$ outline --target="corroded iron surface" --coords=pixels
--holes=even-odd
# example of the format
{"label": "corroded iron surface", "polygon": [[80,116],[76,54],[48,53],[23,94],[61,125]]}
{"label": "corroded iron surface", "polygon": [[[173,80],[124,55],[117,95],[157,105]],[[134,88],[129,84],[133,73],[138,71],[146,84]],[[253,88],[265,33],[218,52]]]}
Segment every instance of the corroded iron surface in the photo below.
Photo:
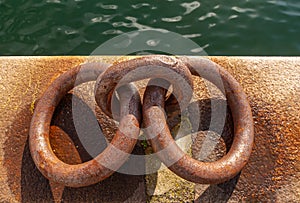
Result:
{"label": "corroded iron surface", "polygon": [[[99,63],[87,63],[76,67],[61,75],[49,86],[36,105],[31,123],[30,130],[29,144],[32,157],[38,169],[49,180],[66,186],[77,187],[87,186],[104,180],[120,168],[129,157],[139,136],[141,116],[141,104],[139,94],[131,83],[141,79],[154,78],[148,84],[145,92],[143,106],[144,121],[148,137],[155,152],[165,165],[178,175],[187,180],[198,183],[214,184],[226,181],[237,175],[248,161],[253,145],[253,121],[251,111],[246,96],[236,80],[227,72],[219,66],[207,59],[201,58],[177,58],[158,55],[143,57],[122,62],[109,67],[105,64]],[[198,161],[184,154],[172,138],[163,113],[159,113],[160,108],[164,109],[165,94],[162,90],[168,90],[171,84],[173,88],[173,96],[181,106],[187,107],[192,95],[193,83],[189,68],[196,75],[201,76],[217,85],[220,90],[223,86],[232,113],[235,127],[233,143],[225,157],[213,163],[206,163]],[[80,164],[70,165],[60,160],[52,151],[49,136],[51,120],[55,109],[63,97],[76,86],[89,81],[94,81],[97,77],[95,96],[97,102],[105,113],[112,116],[111,103],[115,90],[119,93],[120,100],[119,104],[120,126],[112,140],[106,149],[92,160]],[[150,91],[148,87],[153,85],[161,88]],[[136,72],[127,79],[128,74]],[[164,126],[160,129],[162,122]],[[156,106],[154,110],[151,106]]]}
{"label": "corroded iron surface", "polygon": [[[253,131],[253,122],[251,110],[245,94],[240,86],[234,78],[219,66],[206,59],[185,58],[185,59],[190,68],[197,69],[192,71],[196,75],[201,76],[217,85],[224,84],[224,89],[232,114],[234,125],[234,139],[229,151],[223,158],[215,162],[207,163],[198,161],[183,153],[181,149],[176,144],[170,133],[169,129],[164,118],[164,114],[161,110],[164,106],[164,97],[157,97],[155,92],[160,92],[160,94],[165,95],[164,91],[161,87],[148,86],[145,92],[143,106],[144,123],[146,127],[151,126],[151,132],[158,135],[151,139],[151,144],[155,152],[165,151],[162,153],[158,153],[160,158],[174,172],[183,178],[196,183],[214,184],[226,181],[237,175],[246,164],[250,156],[252,148],[254,136]],[[218,78],[223,81],[218,82]],[[163,127],[159,127],[163,124]]]}
{"label": "corroded iron surface", "polygon": [[176,59],[172,57],[157,55],[159,56],[149,56],[133,59],[115,64],[107,69],[103,75],[104,76],[98,78],[95,88],[95,97],[96,101],[103,111],[108,115],[110,115],[110,109],[106,108],[110,105],[110,101],[109,96],[114,89],[123,85],[128,83],[150,78],[163,78],[171,84],[165,84],[161,83],[160,85],[164,85],[167,90],[169,85],[173,85],[173,93],[176,97],[178,101],[183,103],[183,106],[187,106],[188,103],[192,95],[191,89],[193,88],[192,76],[186,65],[180,60]]}
{"label": "corroded iron surface", "polygon": [[[127,114],[122,115],[120,123],[120,128],[107,148],[94,159],[81,164],[71,165],[64,163],[55,156],[50,145],[49,133],[51,120],[55,109],[58,105],[61,99],[74,87],[86,82],[95,80],[107,67],[102,64],[92,63],[82,65],[74,68],[58,77],[47,89],[38,102],[35,108],[30,128],[29,144],[32,157],[36,165],[43,175],[52,181],[68,186],[77,187],[87,186],[98,182],[108,177],[124,163],[133,149],[139,134],[139,125],[141,118],[139,111],[140,107],[140,99],[135,97],[135,101],[128,110]],[[134,90],[128,85],[126,90],[123,90],[120,96],[120,105],[123,109],[130,99],[125,96]],[[124,132],[130,133],[130,136],[124,134]]]}

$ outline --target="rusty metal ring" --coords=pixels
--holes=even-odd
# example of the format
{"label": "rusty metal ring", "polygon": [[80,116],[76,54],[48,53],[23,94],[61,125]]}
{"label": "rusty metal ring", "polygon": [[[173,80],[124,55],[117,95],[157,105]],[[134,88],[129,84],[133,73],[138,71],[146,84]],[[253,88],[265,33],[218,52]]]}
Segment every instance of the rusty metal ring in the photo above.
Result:
{"label": "rusty metal ring", "polygon": [[[231,147],[228,153],[223,157],[217,161],[208,163],[195,160],[183,152],[177,145],[171,135],[162,110],[165,100],[160,97],[154,97],[153,94],[165,94],[165,90],[159,87],[149,86],[146,90],[144,95],[143,110],[143,121],[146,127],[152,125],[152,131],[160,135],[150,139],[151,144],[154,150],[162,161],[176,174],[185,179],[196,183],[209,184],[214,184],[223,182],[232,178],[240,172],[247,162],[250,156],[252,149],[254,137],[253,119],[250,106],[248,102],[245,94],[242,88],[236,80],[226,71],[221,67],[208,59],[202,58],[195,58],[179,57],[179,59],[184,61],[194,75],[199,75],[213,83],[218,87],[224,84],[225,95],[231,110],[234,124],[234,139]],[[156,132],[155,125],[163,125],[163,131]],[[215,74],[219,74],[222,84],[215,80]]]}
{"label": "rusty metal ring", "polygon": [[111,113],[111,102],[110,98],[116,88],[128,83],[144,79],[151,78],[160,78],[164,79],[164,82],[168,82],[167,86],[171,84],[173,85],[173,90],[172,94],[175,95],[176,99],[183,109],[188,105],[192,96],[193,92],[193,82],[191,73],[186,65],[182,61],[177,59],[174,57],[159,55],[152,56],[146,56],[125,61],[120,62],[109,67],[97,80],[95,87],[95,99],[98,105],[107,116],[114,117]]}
{"label": "rusty metal ring", "polygon": [[[127,110],[127,114],[121,120],[119,129],[111,142],[104,151],[95,158],[85,163],[74,165],[70,165],[63,162],[56,157],[51,148],[49,140],[50,123],[55,109],[64,95],[75,86],[85,82],[95,80],[107,67],[107,65],[95,63],[90,64],[84,64],[76,67],[64,73],[53,82],[44,93],[37,104],[31,122],[29,138],[30,151],[36,166],[45,177],[55,182],[72,187],[78,187],[90,185],[98,182],[108,177],[115,171],[111,168],[118,168],[124,163],[136,144],[137,139],[139,135],[139,130],[140,116],[139,114],[141,106],[140,101],[135,98],[137,102],[130,106],[131,109]],[[128,98],[120,96],[120,103],[128,103]],[[128,132],[132,133],[130,137],[123,134]],[[131,88],[126,89],[130,91]]]}

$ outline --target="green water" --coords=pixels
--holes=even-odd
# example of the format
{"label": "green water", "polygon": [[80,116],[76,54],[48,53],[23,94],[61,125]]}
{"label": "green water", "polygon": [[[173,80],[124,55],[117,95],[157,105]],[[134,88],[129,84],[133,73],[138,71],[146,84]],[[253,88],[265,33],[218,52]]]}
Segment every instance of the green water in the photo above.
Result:
{"label": "green water", "polygon": [[299,55],[300,51],[300,0],[281,1],[277,0],[253,0],[249,1],[235,0],[228,1],[214,0],[199,1],[187,0],[183,1],[169,0],[120,0],[116,1],[74,0],[50,0],[46,1],[34,0],[0,0],[0,55],[88,55],[97,47],[106,41],[123,33],[136,30],[156,28],[172,31],[192,40],[202,47],[210,55]]}

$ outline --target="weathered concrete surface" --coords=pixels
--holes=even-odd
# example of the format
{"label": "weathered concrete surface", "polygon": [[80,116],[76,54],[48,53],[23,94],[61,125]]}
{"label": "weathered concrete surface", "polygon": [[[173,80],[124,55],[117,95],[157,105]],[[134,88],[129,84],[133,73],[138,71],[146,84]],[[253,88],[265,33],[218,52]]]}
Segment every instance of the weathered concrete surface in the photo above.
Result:
{"label": "weathered concrete surface", "polygon": [[[117,60],[123,60],[127,57],[95,57],[91,58],[81,57],[0,57],[0,109],[2,113],[0,117],[0,202],[49,202],[53,201],[78,202],[146,202],[158,202],[162,200],[166,202],[190,201],[202,202],[300,202],[300,58],[248,57],[212,57],[210,58],[225,68],[239,81],[248,96],[255,122],[255,143],[252,155],[248,164],[239,176],[226,183],[218,185],[195,185],[195,190],[191,191],[191,184],[185,182],[174,177],[170,179],[169,183],[175,185],[173,189],[161,192],[165,183],[164,178],[168,177],[159,172],[149,177],[137,176],[131,176],[117,173],[110,178],[98,184],[83,188],[68,188],[48,182],[36,169],[30,156],[27,139],[31,116],[36,101],[51,82],[63,72],[81,63],[88,61],[100,61],[108,63],[112,63]],[[51,132],[51,143],[58,157],[69,163],[76,163],[90,159],[78,140],[72,121],[70,102],[67,96],[61,104],[54,117]],[[200,159],[199,148],[205,136],[205,131],[194,134],[192,152],[193,156]],[[104,132],[109,137],[113,135],[113,122],[98,112],[96,116],[103,123],[102,128]],[[220,142],[216,150],[208,159],[213,160],[223,154],[226,147],[230,140],[224,136],[224,143]],[[92,117],[91,102],[79,95],[76,104],[84,111],[89,111]],[[200,99],[199,106],[205,107],[207,97],[204,92],[200,80],[196,88],[196,93]],[[143,153],[141,147],[137,146],[134,153]],[[229,133],[232,126],[229,119],[226,125]],[[91,94],[92,90],[87,86],[82,88]],[[150,185],[149,180],[153,180]]]}
{"label": "weathered concrete surface", "polygon": [[218,186],[210,186],[203,192],[203,187],[199,191],[200,195],[197,202],[224,202],[227,196],[229,202],[241,201],[252,202],[299,202],[300,198],[300,139],[300,74],[300,70],[299,58],[214,58],[213,60],[227,69],[240,83],[243,87],[249,99],[252,110],[255,123],[255,140],[254,149],[248,165],[242,172],[234,188],[232,184],[222,184]]}

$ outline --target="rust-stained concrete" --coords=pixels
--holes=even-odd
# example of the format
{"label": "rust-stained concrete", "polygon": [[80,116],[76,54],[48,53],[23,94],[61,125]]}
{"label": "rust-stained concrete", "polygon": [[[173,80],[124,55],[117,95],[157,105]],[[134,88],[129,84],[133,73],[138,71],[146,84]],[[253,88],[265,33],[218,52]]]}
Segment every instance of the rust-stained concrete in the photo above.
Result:
{"label": "rust-stained concrete", "polygon": [[[103,182],[84,188],[68,188],[48,182],[36,169],[30,155],[27,142],[29,126],[35,102],[51,82],[63,72],[81,63],[88,61],[102,61],[108,63],[112,63],[117,60],[125,60],[125,57],[0,57],[0,108],[1,112],[0,121],[0,202],[49,202],[53,201],[78,202],[143,202],[147,201],[154,202],[163,201],[167,202],[192,201],[189,187],[188,194],[180,190],[186,188],[186,184],[177,184],[175,189],[169,192],[160,193],[163,183],[158,180],[164,180],[160,173],[147,177],[147,182],[144,176],[131,176],[117,173]],[[239,176],[226,183],[218,185],[196,185],[192,196],[195,202],[300,202],[300,58],[290,57],[211,57],[211,59],[225,68],[238,80],[246,92],[251,106],[255,123],[255,142],[253,152],[248,164]],[[77,163],[90,158],[82,148],[76,137],[70,114],[70,102],[67,95],[54,117],[51,132],[51,143],[56,152],[57,156],[69,163]],[[97,114],[101,122],[105,122],[102,128],[106,134],[111,134],[115,128],[110,127],[113,122],[108,120],[102,115]],[[194,133],[197,138],[192,149],[192,154],[197,158],[197,147],[205,133]],[[77,104],[85,111],[90,111],[90,103],[79,98]],[[206,97],[202,95],[200,81],[196,87],[196,94],[200,95],[201,101],[205,103]],[[159,196],[149,197],[149,188]],[[141,147],[137,146],[134,153],[143,153]],[[223,152],[225,147],[221,143],[218,148]],[[214,152],[218,155],[211,156],[211,160],[223,153]],[[149,178],[153,177],[152,185],[148,185]],[[91,94],[92,90],[86,89]],[[169,181],[177,183],[181,181]],[[230,121],[227,126],[231,127]]]}

